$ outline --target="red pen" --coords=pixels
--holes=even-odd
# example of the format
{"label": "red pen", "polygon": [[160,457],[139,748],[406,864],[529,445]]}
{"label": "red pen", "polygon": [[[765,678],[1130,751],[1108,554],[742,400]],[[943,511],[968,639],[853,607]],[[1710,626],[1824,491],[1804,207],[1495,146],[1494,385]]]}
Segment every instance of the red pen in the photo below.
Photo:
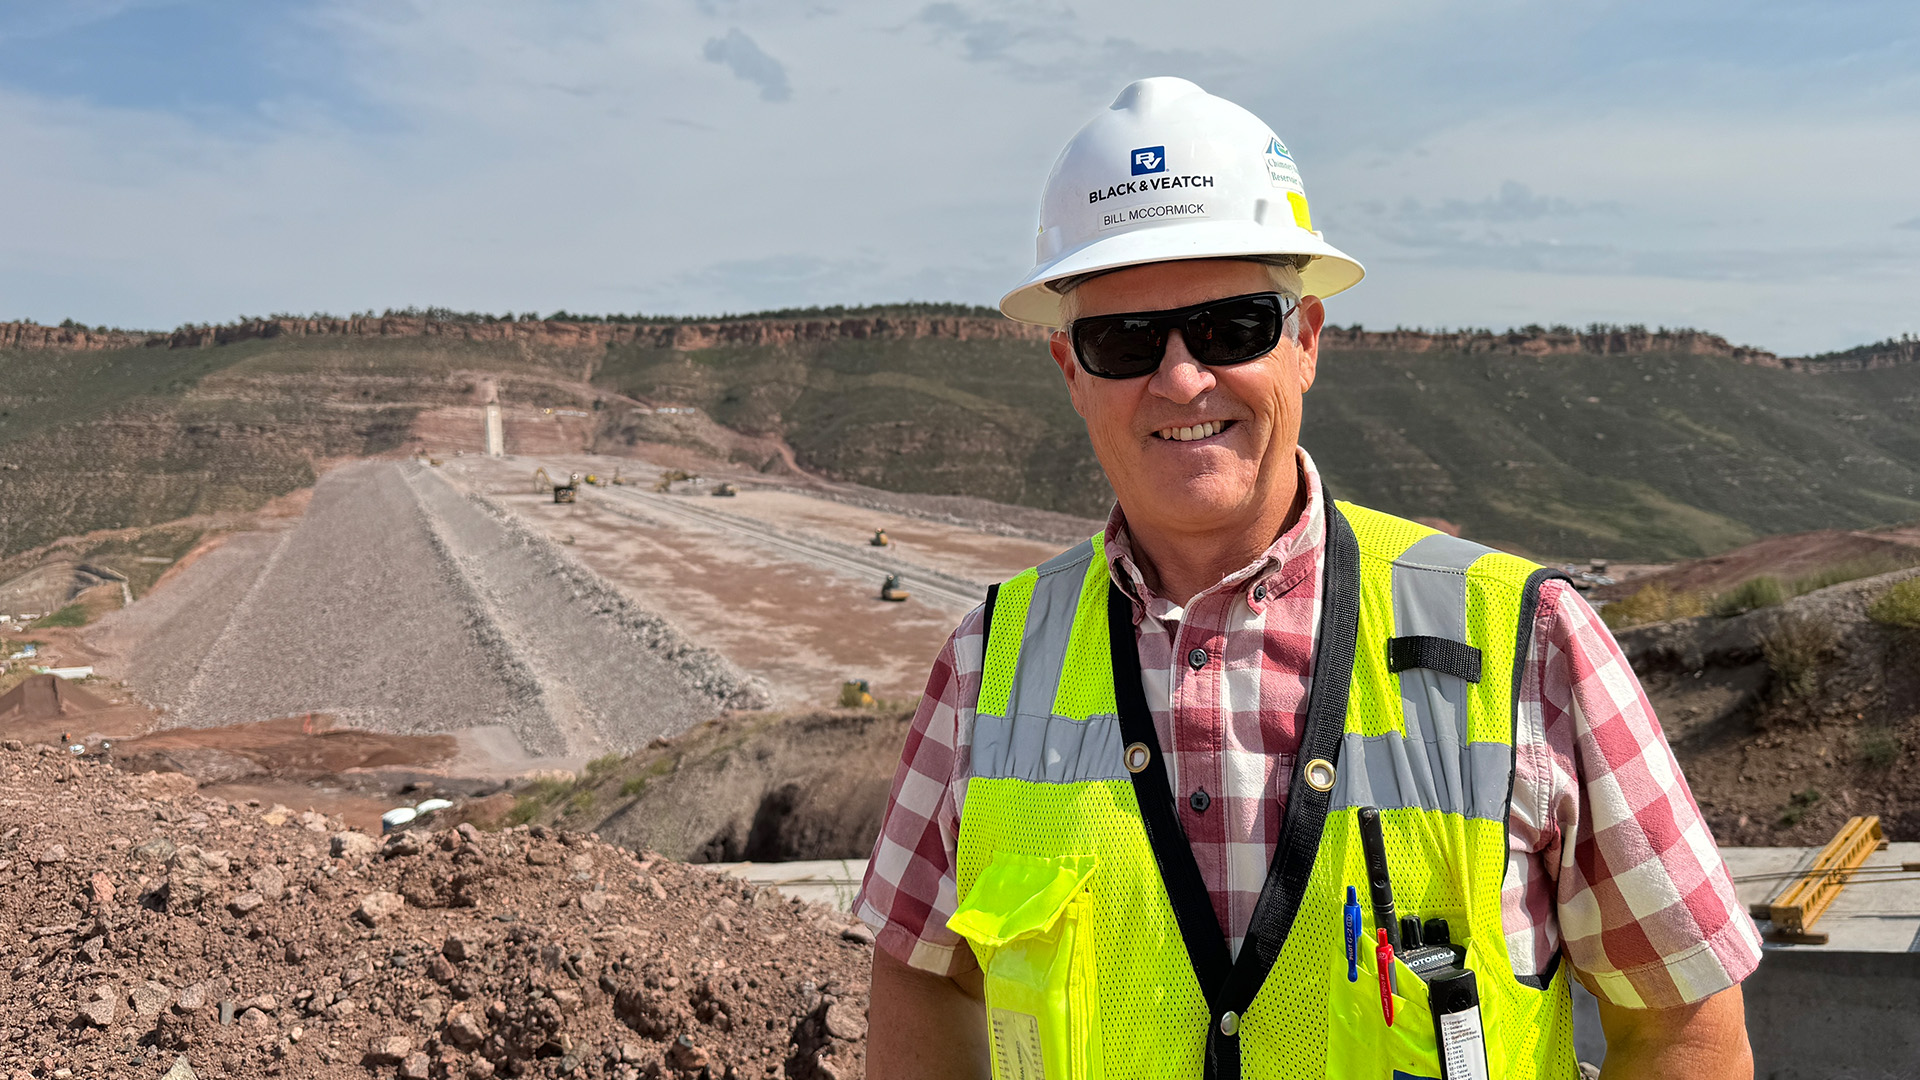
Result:
{"label": "red pen", "polygon": [[1376,961],[1380,988],[1383,1013],[1387,1026],[1392,1027],[1394,1020],[1394,1010],[1391,978],[1393,967],[1394,952],[1386,931],[1383,927],[1377,931]]}

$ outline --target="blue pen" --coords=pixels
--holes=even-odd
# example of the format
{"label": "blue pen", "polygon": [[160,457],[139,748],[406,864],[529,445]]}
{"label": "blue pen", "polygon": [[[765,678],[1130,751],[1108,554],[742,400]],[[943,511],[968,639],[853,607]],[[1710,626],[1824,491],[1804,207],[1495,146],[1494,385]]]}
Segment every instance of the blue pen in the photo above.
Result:
{"label": "blue pen", "polygon": [[1346,954],[1348,965],[1348,977],[1350,982],[1358,982],[1358,943],[1362,930],[1362,916],[1355,887],[1350,885],[1347,888],[1347,897],[1344,911],[1345,923]]}

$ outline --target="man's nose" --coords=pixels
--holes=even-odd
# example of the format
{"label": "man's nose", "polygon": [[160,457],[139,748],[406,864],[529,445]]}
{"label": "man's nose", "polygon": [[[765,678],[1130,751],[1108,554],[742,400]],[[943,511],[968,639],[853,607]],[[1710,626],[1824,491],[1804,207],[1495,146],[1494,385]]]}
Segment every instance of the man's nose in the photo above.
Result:
{"label": "man's nose", "polygon": [[1211,371],[1192,357],[1186,349],[1181,331],[1172,331],[1169,337],[1165,356],[1149,384],[1150,392],[1179,404],[1186,404],[1215,386],[1217,380]]}

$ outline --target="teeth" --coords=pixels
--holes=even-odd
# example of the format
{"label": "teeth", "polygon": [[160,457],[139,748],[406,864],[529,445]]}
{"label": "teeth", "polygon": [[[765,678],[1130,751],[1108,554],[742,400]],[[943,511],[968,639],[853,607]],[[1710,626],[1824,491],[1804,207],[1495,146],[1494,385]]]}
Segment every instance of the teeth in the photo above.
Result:
{"label": "teeth", "polygon": [[1169,428],[1158,432],[1159,437],[1172,441],[1193,441],[1210,437],[1224,429],[1225,421],[1211,421],[1200,425]]}

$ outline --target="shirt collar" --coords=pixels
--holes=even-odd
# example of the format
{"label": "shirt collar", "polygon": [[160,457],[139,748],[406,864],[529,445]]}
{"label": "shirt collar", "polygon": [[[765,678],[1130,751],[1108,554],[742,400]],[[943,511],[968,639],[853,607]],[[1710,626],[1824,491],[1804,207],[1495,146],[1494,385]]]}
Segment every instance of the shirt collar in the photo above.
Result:
{"label": "shirt collar", "polygon": [[[1324,544],[1324,502],[1321,482],[1315,465],[1305,448],[1296,448],[1300,479],[1307,493],[1304,509],[1296,521],[1257,558],[1202,592],[1202,596],[1226,589],[1245,587],[1249,604],[1256,612],[1277,593],[1283,592],[1315,567],[1317,554]],[[1184,610],[1155,595],[1147,585],[1134,557],[1123,511],[1116,502],[1110,512],[1104,534],[1105,551],[1112,580],[1135,601],[1135,623],[1149,612],[1162,621],[1181,619]]]}

